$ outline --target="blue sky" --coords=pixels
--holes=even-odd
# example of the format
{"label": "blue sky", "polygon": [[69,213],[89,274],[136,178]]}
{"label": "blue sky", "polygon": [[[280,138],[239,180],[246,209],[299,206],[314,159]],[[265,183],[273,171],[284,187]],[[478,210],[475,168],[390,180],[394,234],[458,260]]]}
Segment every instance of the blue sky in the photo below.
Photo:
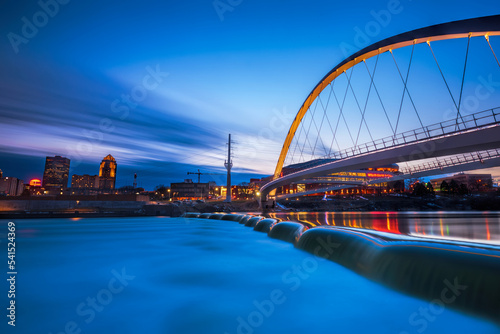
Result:
{"label": "blue sky", "polygon": [[[140,186],[151,189],[156,185],[184,180],[188,171],[222,172],[228,133],[232,133],[234,141],[235,182],[248,181],[248,177],[272,174],[289,126],[307,95],[320,79],[349,53],[382,39],[410,30],[438,23],[500,13],[500,5],[495,1],[476,1],[462,5],[454,1],[363,1],[351,2],[313,1],[143,1],[42,1],[53,16],[39,14],[43,6],[39,2],[7,0],[0,5],[0,167],[5,175],[28,179],[42,176],[45,155],[63,155],[71,158],[71,173],[97,173],[100,160],[111,153],[118,162],[117,186],[132,184],[134,172],[138,174]],[[378,31],[364,39],[358,37],[374,19],[374,15],[390,8],[394,12]],[[38,21],[37,31],[22,30],[26,21]],[[500,54],[500,43],[492,39],[496,50]],[[219,184],[224,183],[224,177],[214,178]],[[490,101],[484,107],[499,106]],[[12,36],[27,36],[21,41]]]}

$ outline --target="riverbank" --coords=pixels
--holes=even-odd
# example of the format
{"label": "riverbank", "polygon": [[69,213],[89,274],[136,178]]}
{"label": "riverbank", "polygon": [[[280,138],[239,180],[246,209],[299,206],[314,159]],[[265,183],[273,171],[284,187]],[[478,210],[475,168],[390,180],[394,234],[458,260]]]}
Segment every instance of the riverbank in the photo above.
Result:
{"label": "riverbank", "polygon": [[[398,196],[372,196],[368,195],[348,197],[333,197],[323,201],[321,197],[303,197],[296,200],[289,200],[279,201],[275,208],[269,209],[265,212],[281,212],[285,211],[300,212],[359,212],[382,211],[500,211],[500,196],[494,193],[477,196],[442,196],[414,197],[402,195]],[[228,212],[261,213],[260,205],[255,199],[246,201],[235,201],[228,203],[221,201],[197,202],[178,202],[174,203],[164,202],[131,202],[135,205],[117,206],[115,201],[113,206],[99,206],[75,209],[59,208],[39,208],[32,210],[20,210],[0,211],[0,219],[51,218],[75,218],[124,217],[163,216],[178,217],[187,212],[211,213],[216,212]]]}
{"label": "riverbank", "polygon": [[495,193],[492,194],[483,194],[476,196],[439,196],[417,197],[402,195],[394,195],[384,196],[368,195],[348,197],[334,197],[323,200],[319,197],[308,197],[297,200],[279,201],[278,203],[286,209],[294,211],[336,212],[351,211],[500,211],[500,196]]}
{"label": "riverbank", "polygon": [[127,203],[109,202],[104,201],[94,202],[90,205],[80,201],[78,208],[72,207],[62,201],[51,201],[45,204],[51,204],[45,206],[40,204],[41,201],[35,201],[37,206],[29,205],[29,210],[16,208],[0,210],[0,219],[18,219],[41,218],[90,218],[113,217],[135,217],[160,216],[179,217],[188,212],[199,212],[203,213],[224,212],[260,212],[259,206],[257,201],[237,201],[230,203],[225,203],[221,201],[207,202],[177,202],[173,203],[167,202],[127,202]]}

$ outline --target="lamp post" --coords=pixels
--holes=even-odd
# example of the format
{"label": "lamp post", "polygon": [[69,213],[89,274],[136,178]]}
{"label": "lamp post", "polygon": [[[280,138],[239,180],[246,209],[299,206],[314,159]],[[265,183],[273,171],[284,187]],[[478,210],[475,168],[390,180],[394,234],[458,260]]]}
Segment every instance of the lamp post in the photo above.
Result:
{"label": "lamp post", "polygon": [[167,189],[168,194],[168,198],[170,202],[171,200],[170,195],[171,189]]}

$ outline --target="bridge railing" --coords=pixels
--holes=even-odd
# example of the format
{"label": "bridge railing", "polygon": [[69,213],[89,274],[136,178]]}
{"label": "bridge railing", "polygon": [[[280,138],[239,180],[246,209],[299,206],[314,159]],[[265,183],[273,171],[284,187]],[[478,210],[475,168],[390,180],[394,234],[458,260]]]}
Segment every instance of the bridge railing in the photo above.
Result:
{"label": "bridge railing", "polygon": [[426,171],[439,169],[443,170],[445,167],[449,167],[475,162],[483,162],[486,160],[500,157],[500,149],[494,149],[485,151],[475,152],[449,157],[439,159],[426,162],[421,164],[400,169],[400,172],[407,174],[413,174]]}
{"label": "bridge railing", "polygon": [[412,143],[427,139],[443,136],[484,127],[500,123],[500,108],[493,108],[487,110],[453,119],[397,134],[342,150],[333,153],[323,158],[343,159],[354,156],[393,147]]}

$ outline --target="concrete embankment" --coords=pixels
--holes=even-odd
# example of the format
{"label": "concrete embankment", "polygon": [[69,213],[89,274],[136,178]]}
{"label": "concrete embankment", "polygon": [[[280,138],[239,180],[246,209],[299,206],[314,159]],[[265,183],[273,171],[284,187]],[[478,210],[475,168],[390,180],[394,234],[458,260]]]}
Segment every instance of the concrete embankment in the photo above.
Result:
{"label": "concrete embankment", "polygon": [[16,197],[18,198],[9,197],[0,199],[0,218],[16,218],[73,217],[101,217],[124,216],[159,215],[179,216],[183,213],[178,208],[172,205],[150,205],[147,196],[127,195],[110,196],[102,195],[95,196],[80,196],[76,197],[66,196],[62,196],[58,198],[40,197],[24,198]]}
{"label": "concrete embankment", "polygon": [[254,201],[239,201],[231,203],[215,202],[152,202],[145,196],[135,195],[111,196],[99,195],[97,196],[61,196],[57,198],[37,197],[25,198],[19,197],[15,198],[11,197],[0,198],[0,219],[43,218],[50,218],[57,217],[61,218],[76,217],[114,217],[137,216],[163,216],[178,217],[187,212],[255,212],[259,210],[258,203]]}

